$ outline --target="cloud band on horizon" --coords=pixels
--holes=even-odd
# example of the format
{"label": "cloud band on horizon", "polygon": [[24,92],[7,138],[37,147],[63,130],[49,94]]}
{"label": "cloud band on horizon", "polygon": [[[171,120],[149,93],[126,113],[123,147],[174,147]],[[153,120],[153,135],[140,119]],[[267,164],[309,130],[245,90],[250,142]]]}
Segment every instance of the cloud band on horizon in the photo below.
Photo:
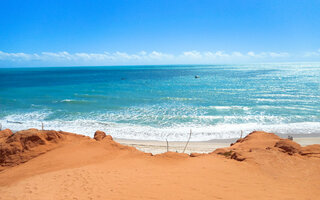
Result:
{"label": "cloud band on horizon", "polygon": [[293,57],[298,58],[320,58],[320,49],[317,51],[306,52],[300,55],[293,55],[287,52],[262,52],[258,53],[251,51],[244,53],[236,51],[230,53],[223,51],[206,51],[202,52],[193,50],[194,51],[186,51],[179,54],[172,54],[155,51],[149,52],[142,51],[138,53],[131,54],[124,52],[119,52],[119,51],[111,53],[107,52],[99,53],[70,53],[66,51],[56,52],[26,53],[11,53],[0,51],[0,59],[1,65],[10,64],[18,64],[37,65],[41,64],[68,65],[80,65],[84,64],[89,65],[94,65],[101,64],[99,65],[118,64],[194,64],[217,63],[249,62],[284,61],[290,61]]}

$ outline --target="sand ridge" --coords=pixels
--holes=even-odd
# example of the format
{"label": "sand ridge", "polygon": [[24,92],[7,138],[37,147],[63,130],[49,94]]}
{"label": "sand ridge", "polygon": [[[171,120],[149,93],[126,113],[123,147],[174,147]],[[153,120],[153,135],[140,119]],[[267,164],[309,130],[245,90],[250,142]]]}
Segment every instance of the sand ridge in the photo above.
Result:
{"label": "sand ridge", "polygon": [[319,188],[320,182],[320,145],[311,145],[303,147],[293,141],[281,138],[271,133],[259,132],[254,132],[239,140],[230,147],[218,149],[208,154],[193,153],[192,155],[173,152],[154,155],[142,152],[132,147],[125,146],[113,141],[112,137],[100,131],[96,132],[94,139],[71,133],[52,131],[42,131],[34,129],[30,129],[13,134],[10,130],[0,131],[1,170],[0,175],[0,200],[15,199],[317,199],[320,194]]}

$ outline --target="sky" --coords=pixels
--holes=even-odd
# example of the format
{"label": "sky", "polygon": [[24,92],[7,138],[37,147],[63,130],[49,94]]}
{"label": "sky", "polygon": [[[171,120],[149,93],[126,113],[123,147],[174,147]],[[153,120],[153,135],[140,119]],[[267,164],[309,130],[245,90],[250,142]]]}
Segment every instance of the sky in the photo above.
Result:
{"label": "sky", "polygon": [[0,67],[49,66],[129,65],[144,64],[202,64],[276,62],[287,62],[320,61],[320,0],[226,0],[220,1],[206,0],[72,0],[0,0]]}

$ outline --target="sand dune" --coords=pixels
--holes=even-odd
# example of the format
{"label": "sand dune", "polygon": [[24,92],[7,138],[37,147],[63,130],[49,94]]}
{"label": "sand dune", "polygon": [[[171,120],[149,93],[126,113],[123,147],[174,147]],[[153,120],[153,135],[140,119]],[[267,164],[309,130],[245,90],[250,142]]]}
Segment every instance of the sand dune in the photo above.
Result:
{"label": "sand dune", "polygon": [[34,129],[29,129],[12,134],[10,130],[0,131],[0,200],[21,199],[151,199],[308,199],[319,199],[320,193],[320,145],[311,145],[303,147],[289,139],[283,139],[271,133],[259,132],[253,132],[243,139],[239,140],[230,147],[221,148],[207,154],[192,153],[192,155],[172,152],[154,155],[142,152],[132,147],[119,144],[102,132],[97,132],[94,139],[76,134],[57,131],[41,131]]}

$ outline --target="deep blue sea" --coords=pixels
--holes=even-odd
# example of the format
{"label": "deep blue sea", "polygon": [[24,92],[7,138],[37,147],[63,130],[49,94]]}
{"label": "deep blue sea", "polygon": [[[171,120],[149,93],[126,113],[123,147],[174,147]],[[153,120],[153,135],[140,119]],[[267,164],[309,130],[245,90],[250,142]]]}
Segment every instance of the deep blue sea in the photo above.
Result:
{"label": "deep blue sea", "polygon": [[79,133],[92,136],[97,129],[102,130],[115,137],[132,139],[179,140],[186,140],[191,128],[193,133],[192,140],[199,141],[203,140],[232,138],[239,137],[241,130],[246,134],[254,130],[260,130],[288,134],[307,134],[320,132],[320,63],[291,63],[285,64],[216,65],[125,66],[84,67],[0,68],[0,122],[3,128],[18,130],[34,127],[40,129],[43,121],[45,129],[53,129]]}

